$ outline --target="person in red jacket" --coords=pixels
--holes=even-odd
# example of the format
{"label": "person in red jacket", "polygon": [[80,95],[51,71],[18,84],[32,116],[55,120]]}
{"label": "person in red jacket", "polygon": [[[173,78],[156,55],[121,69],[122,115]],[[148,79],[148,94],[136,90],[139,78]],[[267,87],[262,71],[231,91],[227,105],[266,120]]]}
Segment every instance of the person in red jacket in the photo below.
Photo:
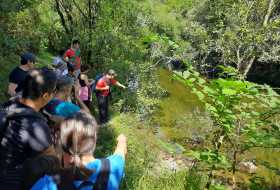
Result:
{"label": "person in red jacket", "polygon": [[108,113],[109,101],[109,97],[110,89],[111,85],[115,85],[120,87],[124,89],[127,87],[125,86],[116,80],[115,77],[117,76],[116,72],[112,69],[110,69],[104,76],[97,81],[96,85],[96,89],[97,93],[96,94],[99,112],[99,120],[101,124],[108,122]]}
{"label": "person in red jacket", "polygon": [[76,77],[77,78],[81,72],[81,67],[80,48],[80,44],[79,40],[74,40],[72,43],[71,48],[70,48],[66,51],[64,55],[64,59],[68,64],[72,64],[73,67],[74,65],[74,73]]}

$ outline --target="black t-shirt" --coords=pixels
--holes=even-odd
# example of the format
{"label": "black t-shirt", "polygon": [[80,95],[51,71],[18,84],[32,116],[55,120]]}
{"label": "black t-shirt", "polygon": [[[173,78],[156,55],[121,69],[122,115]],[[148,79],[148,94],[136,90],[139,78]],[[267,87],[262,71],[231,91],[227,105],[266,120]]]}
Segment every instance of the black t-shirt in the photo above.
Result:
{"label": "black t-shirt", "polygon": [[9,76],[9,81],[10,83],[14,83],[17,84],[17,88],[15,90],[16,92],[20,92],[22,90],[24,81],[28,73],[28,71],[25,71],[20,68],[21,67],[15,67],[17,68],[13,69]]}
{"label": "black t-shirt", "polygon": [[19,187],[22,181],[22,176],[25,175],[22,168],[24,161],[29,158],[32,158],[38,155],[52,144],[50,130],[47,124],[46,120],[42,115],[31,108],[18,102],[17,100],[6,105],[5,107],[9,114],[7,115],[13,115],[9,121],[0,145],[0,190],[2,186],[3,187],[9,187],[9,189],[14,189],[11,187]]}

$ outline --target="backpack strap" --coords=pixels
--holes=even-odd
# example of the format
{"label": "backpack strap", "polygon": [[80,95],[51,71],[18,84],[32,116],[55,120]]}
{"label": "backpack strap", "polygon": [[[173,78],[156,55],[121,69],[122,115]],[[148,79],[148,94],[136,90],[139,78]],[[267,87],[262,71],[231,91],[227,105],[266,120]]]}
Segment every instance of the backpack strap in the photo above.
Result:
{"label": "backpack strap", "polygon": [[99,74],[97,75],[96,75],[95,79],[93,80],[95,80],[91,87],[91,90],[97,94],[98,94],[102,91],[96,90],[96,88],[98,81],[99,81],[105,76],[103,74]]}
{"label": "backpack strap", "polygon": [[91,181],[86,181],[81,184],[78,188],[78,189],[82,189],[84,187],[89,186],[93,186],[92,190],[107,190],[108,183],[109,179],[110,171],[110,162],[109,160],[105,158],[106,159],[100,159],[101,161],[101,168],[99,173],[96,179],[95,183],[89,182]]}
{"label": "backpack strap", "polygon": [[108,159],[101,159],[101,170],[98,176],[97,177],[96,181],[93,187],[93,190],[106,190],[107,188],[108,183],[109,179],[110,171],[110,163]]}

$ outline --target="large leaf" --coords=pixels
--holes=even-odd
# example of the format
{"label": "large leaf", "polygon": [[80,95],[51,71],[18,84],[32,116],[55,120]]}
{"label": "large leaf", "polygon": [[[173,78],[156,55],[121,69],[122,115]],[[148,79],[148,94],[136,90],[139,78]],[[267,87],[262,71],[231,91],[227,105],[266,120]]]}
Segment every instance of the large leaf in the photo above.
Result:
{"label": "large leaf", "polygon": [[224,88],[223,90],[222,88],[222,93],[226,95],[236,95],[237,93],[237,91],[229,88]]}

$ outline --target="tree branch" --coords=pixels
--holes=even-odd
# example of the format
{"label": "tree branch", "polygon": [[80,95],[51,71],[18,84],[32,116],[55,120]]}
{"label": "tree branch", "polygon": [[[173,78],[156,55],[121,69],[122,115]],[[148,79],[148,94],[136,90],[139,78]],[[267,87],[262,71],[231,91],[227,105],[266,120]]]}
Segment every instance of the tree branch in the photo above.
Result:
{"label": "tree branch", "polygon": [[85,19],[89,19],[85,13],[84,13],[75,0],[72,0],[72,1],[74,5]]}
{"label": "tree branch", "polygon": [[63,27],[65,30],[66,34],[70,34],[70,31],[68,27],[67,26],[66,21],[62,12],[60,8],[60,5],[59,0],[55,0],[55,7],[58,14],[60,18],[61,23]]}
{"label": "tree branch", "polygon": [[269,2],[268,11],[267,9],[267,14],[266,14],[264,19],[263,26],[266,27],[272,12],[274,4],[274,0],[270,0]]}
{"label": "tree branch", "polygon": [[61,2],[61,6],[62,6],[66,14],[68,22],[69,21],[70,22],[69,27],[70,32],[73,34],[73,28],[74,24],[72,14],[71,16],[71,12],[67,6],[65,6],[65,3]]}
{"label": "tree branch", "polygon": [[246,80],[247,75],[249,72],[255,60],[255,56],[254,56],[250,59],[249,63],[245,69],[244,74],[243,75]]}

